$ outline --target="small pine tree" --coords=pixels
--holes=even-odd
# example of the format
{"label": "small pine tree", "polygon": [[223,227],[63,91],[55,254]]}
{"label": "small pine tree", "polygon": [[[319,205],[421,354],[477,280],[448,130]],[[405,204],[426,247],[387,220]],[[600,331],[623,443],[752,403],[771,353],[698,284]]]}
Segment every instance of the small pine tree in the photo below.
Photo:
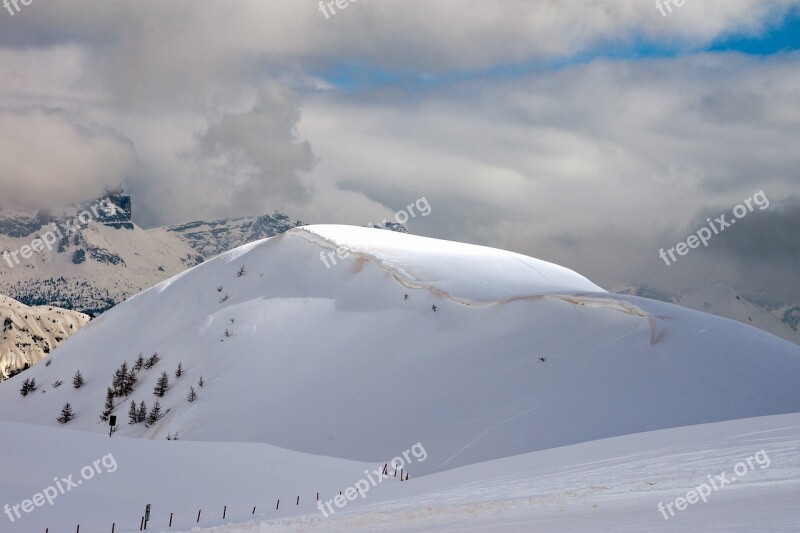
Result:
{"label": "small pine tree", "polygon": [[161,408],[159,403],[156,399],[156,401],[147,417],[146,424],[147,427],[150,427],[159,421],[161,417]]}
{"label": "small pine tree", "polygon": [[133,393],[136,384],[138,380],[137,373],[132,369],[128,372],[127,372],[123,381],[123,389],[122,391],[124,396],[128,396]]}
{"label": "small pine tree", "polygon": [[154,389],[154,395],[159,397],[163,397],[169,386],[169,378],[166,372],[162,372],[162,375],[160,376]]}
{"label": "small pine tree", "polygon": [[246,267],[244,266],[242,266],[237,273],[237,277],[241,277],[245,275],[246,273]]}
{"label": "small pine tree", "polygon": [[114,401],[115,395],[113,390],[109,387],[107,387],[107,390],[104,408],[100,418],[104,422],[108,421],[109,418],[114,409]]}
{"label": "small pine tree", "polygon": [[81,370],[77,370],[73,378],[73,386],[75,389],[79,389],[85,384],[84,379],[80,371]]}
{"label": "small pine tree", "polygon": [[129,415],[129,425],[133,425],[137,423],[138,423],[138,412],[137,407],[135,401],[131,401],[130,407],[128,415]]}
{"label": "small pine tree", "polygon": [[144,364],[144,368],[148,370],[157,364],[160,360],[158,353],[154,353],[151,357],[146,360]]}
{"label": "small pine tree", "polygon": [[143,400],[140,404],[139,409],[137,412],[137,416],[136,417],[137,423],[141,423],[146,421],[148,411],[147,408],[146,404]]}
{"label": "small pine tree", "polygon": [[140,352],[133,366],[133,370],[137,372],[141,371],[145,365],[145,361],[142,353]]}
{"label": "small pine tree", "polygon": [[179,362],[178,366],[175,372],[175,376],[176,378],[180,378],[183,374],[182,364],[183,363]]}
{"label": "small pine tree", "polygon": [[74,418],[74,413],[70,404],[71,403],[66,403],[62,409],[61,414],[58,418],[57,421],[62,424],[66,424]]}
{"label": "small pine tree", "polygon": [[20,390],[20,394],[25,397],[31,392],[36,389],[35,379],[26,378],[23,382],[22,386]]}
{"label": "small pine tree", "polygon": [[198,385],[201,389],[204,385],[204,381],[202,376],[200,376],[198,383]]}
{"label": "small pine tree", "polygon": [[195,391],[194,387],[190,387],[190,392],[187,398],[188,402],[192,403],[193,402],[197,399],[197,395]]}
{"label": "small pine tree", "polygon": [[125,395],[126,385],[128,378],[128,374],[129,374],[127,362],[123,362],[119,369],[116,370],[113,377],[112,384],[114,394],[118,397],[121,397]]}

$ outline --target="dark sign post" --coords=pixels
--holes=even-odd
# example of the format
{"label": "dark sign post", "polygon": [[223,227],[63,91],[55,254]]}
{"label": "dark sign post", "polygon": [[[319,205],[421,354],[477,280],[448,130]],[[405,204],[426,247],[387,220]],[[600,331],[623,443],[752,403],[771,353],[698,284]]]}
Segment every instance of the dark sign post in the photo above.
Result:
{"label": "dark sign post", "polygon": [[111,437],[115,426],[116,426],[116,422],[117,418],[114,414],[110,416],[109,424],[110,428],[109,433],[109,437]]}
{"label": "dark sign post", "polygon": [[144,528],[146,531],[150,516],[151,508],[151,504],[147,504],[144,522]]}

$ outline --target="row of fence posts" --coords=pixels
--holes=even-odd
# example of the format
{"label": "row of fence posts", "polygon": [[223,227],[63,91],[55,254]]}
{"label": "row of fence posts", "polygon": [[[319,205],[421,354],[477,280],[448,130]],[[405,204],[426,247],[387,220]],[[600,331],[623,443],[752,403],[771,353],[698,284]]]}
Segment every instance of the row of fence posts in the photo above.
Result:
{"label": "row of fence posts", "polygon": [[[142,516],[140,522],[140,531],[146,531],[148,523],[150,519],[150,505],[148,504],[145,516]],[[400,476],[400,481],[409,481],[409,474],[402,469],[399,470]],[[170,513],[168,527],[172,528],[174,513]],[[199,525],[202,513],[202,508],[197,513],[196,521]],[[227,506],[224,506],[222,517],[224,521],[227,517]],[[383,474],[384,476],[388,475],[388,463],[384,465]],[[277,499],[275,510],[279,510],[281,500]],[[112,523],[111,533],[115,533],[116,524]],[[296,506],[299,506],[300,500],[300,496],[296,496]],[[253,506],[251,515],[255,515],[257,507]],[[316,492],[316,501],[320,501],[320,493]],[[394,473],[394,478],[397,478],[398,470],[396,467]],[[76,533],[80,533],[80,524],[77,525]],[[44,533],[50,533],[48,527]],[[344,494],[340,490],[339,495]]]}

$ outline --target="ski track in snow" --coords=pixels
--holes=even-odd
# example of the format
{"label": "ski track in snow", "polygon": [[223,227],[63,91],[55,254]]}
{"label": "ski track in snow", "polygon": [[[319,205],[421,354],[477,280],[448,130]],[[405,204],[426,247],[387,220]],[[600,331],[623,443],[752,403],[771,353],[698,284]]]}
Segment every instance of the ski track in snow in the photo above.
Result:
{"label": "ski track in snow", "polygon": [[513,416],[494,425],[484,431],[476,438],[466,445],[455,454],[444,461],[444,462],[437,466],[437,470],[444,467],[470,448],[493,430],[509,422],[525,415],[540,408],[539,406],[535,407]]}

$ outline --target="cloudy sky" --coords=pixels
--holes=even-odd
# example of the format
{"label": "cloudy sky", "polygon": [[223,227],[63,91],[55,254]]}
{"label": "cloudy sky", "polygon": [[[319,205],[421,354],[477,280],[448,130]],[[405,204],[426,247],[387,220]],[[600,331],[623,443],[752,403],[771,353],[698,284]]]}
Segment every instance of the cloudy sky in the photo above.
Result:
{"label": "cloudy sky", "polygon": [[[331,9],[311,0],[34,0],[0,9],[0,202],[33,208],[96,196],[120,186],[133,195],[136,222],[145,227],[279,210],[304,221],[361,224],[380,221],[425,196],[432,213],[407,222],[413,233],[505,248],[569,266],[608,288],[640,281],[671,291],[692,289],[721,280],[750,294],[800,302],[800,0],[686,0],[685,5],[658,8],[653,0],[362,0]],[[703,246],[668,267],[657,253],[679,242],[760,191],[770,200],[768,208],[755,210]]]}

